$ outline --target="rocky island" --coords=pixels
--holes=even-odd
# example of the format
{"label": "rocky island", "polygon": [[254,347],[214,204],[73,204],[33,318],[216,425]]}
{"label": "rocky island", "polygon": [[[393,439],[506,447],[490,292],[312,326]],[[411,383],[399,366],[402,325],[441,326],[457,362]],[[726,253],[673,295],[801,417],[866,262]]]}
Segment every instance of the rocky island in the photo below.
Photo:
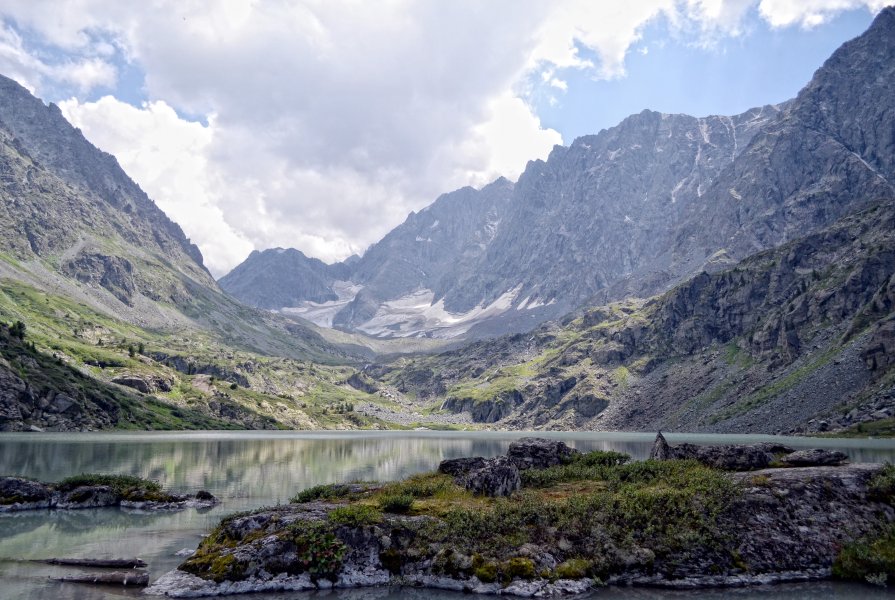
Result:
{"label": "rocky island", "polygon": [[582,453],[557,440],[526,438],[513,443],[504,457],[448,459],[436,471],[392,483],[327,485],[303,490],[289,504],[226,517],[189,559],[147,588],[149,594],[190,597],[263,591],[302,590],[394,584],[526,597],[581,593],[597,585],[629,584],[673,587],[732,586],[836,577],[882,582],[895,574],[895,467],[872,464],[848,464],[844,454],[822,450],[797,451],[777,443],[742,446],[669,446],[660,433],[649,461],[631,462],[626,454],[602,451]]}
{"label": "rocky island", "polygon": [[199,491],[193,496],[165,491],[157,482],[127,475],[83,474],[67,478],[57,483],[43,483],[29,478],[12,476],[0,477],[0,513],[42,509],[77,509],[107,507],[117,507],[142,510],[175,510],[187,508],[210,508],[220,501],[207,491]]}

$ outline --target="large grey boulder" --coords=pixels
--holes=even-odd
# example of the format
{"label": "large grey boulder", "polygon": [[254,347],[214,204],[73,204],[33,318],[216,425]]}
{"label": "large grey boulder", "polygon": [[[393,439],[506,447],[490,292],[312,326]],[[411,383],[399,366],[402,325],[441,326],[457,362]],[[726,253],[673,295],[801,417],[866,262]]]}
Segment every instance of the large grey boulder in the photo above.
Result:
{"label": "large grey boulder", "polygon": [[469,473],[474,470],[480,469],[486,465],[487,461],[484,457],[463,457],[465,458],[448,459],[444,460],[439,464],[438,471],[441,473],[450,475],[456,478],[460,478],[464,477]]}
{"label": "large grey boulder", "polygon": [[574,456],[581,453],[574,449],[559,440],[531,437],[526,437],[510,444],[507,455],[520,471],[532,468],[541,469],[567,463]]}
{"label": "large grey boulder", "polygon": [[487,459],[482,467],[468,473],[464,480],[464,487],[475,494],[496,497],[503,497],[511,495],[515,491],[521,489],[521,478],[517,467],[507,456],[500,456],[493,458]]}

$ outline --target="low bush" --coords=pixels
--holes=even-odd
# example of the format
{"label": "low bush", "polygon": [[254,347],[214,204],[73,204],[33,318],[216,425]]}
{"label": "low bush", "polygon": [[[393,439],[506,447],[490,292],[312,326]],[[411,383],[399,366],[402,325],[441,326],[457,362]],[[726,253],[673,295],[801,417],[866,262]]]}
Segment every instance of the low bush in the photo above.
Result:
{"label": "low bush", "polygon": [[895,525],[890,525],[888,529],[878,536],[862,538],[844,546],[834,561],[832,572],[834,577],[842,579],[862,581],[879,584],[884,584],[888,581],[895,581]]}
{"label": "low bush", "polygon": [[330,511],[328,517],[330,522],[338,525],[355,526],[363,526],[376,524],[382,521],[382,513],[373,506],[362,504],[353,504],[339,507]]}
{"label": "low bush", "polygon": [[301,491],[290,500],[290,503],[297,504],[307,503],[317,500],[332,500],[347,497],[350,493],[350,487],[343,484],[324,484],[311,487]]}
{"label": "low bush", "polygon": [[396,513],[401,514],[409,512],[413,504],[414,498],[412,495],[404,493],[391,493],[380,496],[378,500],[379,504],[383,511],[391,513]]}

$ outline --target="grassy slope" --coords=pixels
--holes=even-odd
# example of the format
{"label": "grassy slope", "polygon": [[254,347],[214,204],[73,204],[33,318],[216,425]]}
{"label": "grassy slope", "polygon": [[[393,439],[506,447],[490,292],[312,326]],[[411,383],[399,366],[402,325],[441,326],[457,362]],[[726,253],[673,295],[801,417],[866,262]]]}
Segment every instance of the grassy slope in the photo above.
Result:
{"label": "grassy slope", "polygon": [[[385,424],[347,409],[361,401],[386,402],[377,395],[363,393],[343,383],[355,369],[347,365],[325,365],[306,360],[267,356],[228,345],[213,332],[198,326],[177,332],[145,329],[105,314],[67,296],[51,294],[11,279],[1,279],[0,284],[0,321],[11,323],[19,319],[27,325],[27,340],[35,344],[38,360],[51,366],[60,361],[66,372],[104,390],[132,412],[136,406],[142,407],[132,421],[122,420],[116,426],[120,428],[159,429],[246,427],[270,426],[305,429],[379,427]],[[121,374],[167,381],[171,389],[149,396],[107,383]],[[256,415],[257,419],[234,419],[207,409],[211,402],[236,405],[240,411]],[[184,373],[151,358],[160,354],[189,361],[197,373]],[[55,369],[42,385],[55,385]],[[142,344],[143,352],[130,355],[129,348],[137,350]]]}

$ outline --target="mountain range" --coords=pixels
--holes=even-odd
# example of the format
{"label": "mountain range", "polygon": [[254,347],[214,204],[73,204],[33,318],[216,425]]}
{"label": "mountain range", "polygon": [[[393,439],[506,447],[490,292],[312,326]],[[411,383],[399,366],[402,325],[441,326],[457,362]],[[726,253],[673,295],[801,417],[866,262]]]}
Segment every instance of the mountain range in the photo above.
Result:
{"label": "mountain range", "polygon": [[224,290],[249,304],[296,313],[319,324],[384,337],[417,336],[478,338],[527,329],[580,307],[631,297],[647,297],[666,290],[696,273],[724,268],[754,253],[817,230],[874,199],[893,196],[892,99],[895,95],[892,10],[886,9],[865,34],[838,49],[793,101],[755,108],[735,116],[695,117],[644,111],[605,131],[577,139],[568,147],[556,146],[545,161],[531,161],[515,184],[501,179],[479,190],[466,188],[444,195],[400,225],[358,259],[327,266],[300,255],[286,265],[277,250],[256,254],[219,281]]}
{"label": "mountain range", "polygon": [[502,178],[478,190],[468,187],[443,195],[358,256],[330,266],[293,248],[258,251],[217,283],[203,265],[201,253],[110,156],[97,149],[60,114],[10,79],[0,77],[0,402],[0,430],[221,427],[258,428],[460,427],[785,432],[895,432],[895,9],[882,9],[867,32],[837,49],[795,99],[729,116],[694,117],[643,111],[606,130],[553,149],[546,161],[531,161],[516,183]]}

